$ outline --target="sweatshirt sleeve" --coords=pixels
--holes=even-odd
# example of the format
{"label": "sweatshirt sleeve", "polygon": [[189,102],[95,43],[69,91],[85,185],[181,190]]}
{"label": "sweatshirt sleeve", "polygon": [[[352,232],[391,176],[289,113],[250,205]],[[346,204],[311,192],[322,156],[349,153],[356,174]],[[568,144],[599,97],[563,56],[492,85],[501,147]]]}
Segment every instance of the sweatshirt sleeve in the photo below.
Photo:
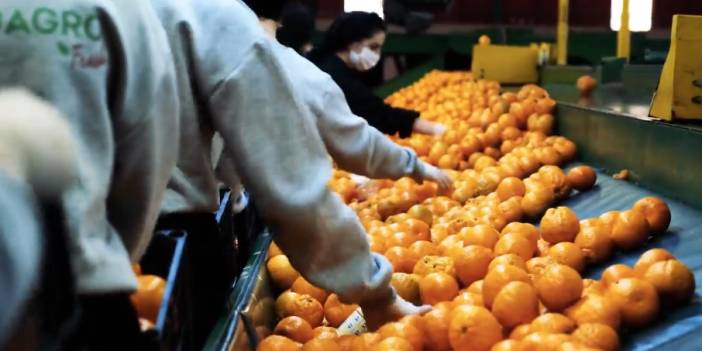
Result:
{"label": "sweatshirt sleeve", "polygon": [[327,150],[334,160],[342,169],[372,178],[384,178],[397,179],[407,176],[413,177],[416,181],[421,182],[424,174],[423,165],[418,159],[415,153],[394,143],[376,129],[370,126],[366,121],[352,113],[342,91],[331,79],[317,81],[326,88],[319,105],[312,107],[314,113],[317,117],[318,128],[326,146]]}
{"label": "sweatshirt sleeve", "polygon": [[270,42],[261,37],[246,54],[241,65],[235,68],[211,95],[210,104],[216,129],[220,132],[244,184],[256,200],[257,207],[276,236],[276,241],[286,253],[294,266],[307,279],[315,285],[338,294],[347,302],[370,304],[391,299],[395,294],[389,283],[392,268],[385,258],[370,252],[366,235],[354,212],[327,188],[327,183],[331,175],[331,164],[311,116],[300,104],[293,92],[280,60],[273,52]]}

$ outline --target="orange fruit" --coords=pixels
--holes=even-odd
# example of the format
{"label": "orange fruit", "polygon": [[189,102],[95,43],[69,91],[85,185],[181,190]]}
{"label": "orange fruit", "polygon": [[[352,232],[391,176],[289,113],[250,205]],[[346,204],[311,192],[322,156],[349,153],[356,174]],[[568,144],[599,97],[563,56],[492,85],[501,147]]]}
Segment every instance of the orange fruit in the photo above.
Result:
{"label": "orange fruit", "polygon": [[352,313],[358,309],[358,305],[352,304],[345,304],[340,301],[338,295],[334,294],[330,294],[325,303],[323,308],[324,312],[324,317],[329,325],[336,328],[342,324]]}
{"label": "orange fruit", "polygon": [[503,340],[494,345],[490,350],[491,351],[514,351],[518,350],[520,345],[518,341],[514,340],[508,340],[510,339],[506,340]]}
{"label": "orange fruit", "polygon": [[579,326],[572,334],[573,339],[582,345],[606,351],[617,351],[619,348],[619,338],[617,332],[608,325],[596,323],[587,323]]}
{"label": "orange fruit", "polygon": [[[433,223],[433,215],[430,210],[426,206],[418,204],[419,205],[414,205],[407,211],[407,215],[411,218],[417,219],[422,221],[430,227]],[[423,196],[417,195],[421,198]]]}
{"label": "orange fruit", "polygon": [[588,166],[579,166],[571,169],[567,174],[567,180],[571,187],[579,191],[585,191],[593,187],[596,182],[596,174],[592,168]]}
{"label": "orange fruit", "polygon": [[606,286],[608,286],[616,282],[621,279],[635,277],[636,275],[633,269],[623,264],[616,264],[611,266],[610,266],[603,271],[601,278],[602,283]]}
{"label": "orange fruit", "polygon": [[531,242],[536,243],[540,237],[540,234],[538,230],[534,225],[527,223],[512,222],[503,228],[500,235],[513,234],[518,234],[523,236]]}
{"label": "orange fruit", "polygon": [[515,196],[503,202],[498,206],[506,222],[510,223],[518,221],[522,219],[524,215],[521,205],[522,197],[520,196]]}
{"label": "orange fruit", "polygon": [[471,292],[465,289],[461,291],[460,290],[458,295],[451,301],[451,304],[454,308],[463,305],[472,305],[484,307],[484,303],[482,298],[482,294],[475,293]]}
{"label": "orange fruit", "polygon": [[403,338],[399,337],[390,337],[384,339],[378,343],[373,346],[370,350],[373,351],[415,351],[414,347],[409,341]]}
{"label": "orange fruit", "polygon": [[438,272],[442,272],[447,274],[451,276],[455,276],[456,271],[454,262],[451,257],[435,256],[425,256],[415,263],[413,270],[413,274],[420,276],[424,276],[428,274]]}
{"label": "orange fruit", "polygon": [[353,346],[353,350],[366,350],[379,343],[382,341],[381,335],[377,333],[363,333],[354,340]]}
{"label": "orange fruit", "polygon": [[534,282],[541,275],[548,266],[556,263],[554,259],[550,257],[546,256],[544,257],[535,257],[531,259],[526,262],[526,269]]}
{"label": "orange fruit", "polygon": [[572,332],[577,327],[574,321],[562,314],[558,313],[547,313],[537,317],[531,322],[530,327],[531,332],[542,332],[554,334],[564,333],[567,334]]}
{"label": "orange fruit", "polygon": [[547,210],[541,221],[540,229],[542,238],[549,243],[554,244],[561,242],[572,242],[575,238],[579,231],[579,222],[575,213],[567,207],[562,206],[557,208]]}
{"label": "orange fruit", "polygon": [[601,215],[599,218],[600,225],[602,226],[604,231],[609,235],[611,235],[611,232],[616,221],[618,219],[621,212],[619,211],[610,211]]}
{"label": "orange fruit", "polygon": [[640,257],[637,261],[634,266],[634,271],[637,276],[643,277],[650,266],[655,263],[672,259],[676,258],[668,251],[664,249],[659,248],[655,248],[645,251]]}
{"label": "orange fruit", "polygon": [[520,340],[524,338],[527,335],[531,333],[530,326],[530,324],[523,324],[518,326],[513,329],[512,330],[509,336],[510,339],[515,340]]}
{"label": "orange fruit", "polygon": [[400,273],[393,273],[391,279],[391,284],[398,294],[404,299],[413,303],[418,304],[420,303],[419,284],[420,276],[414,274]]}
{"label": "orange fruit", "polygon": [[642,212],[645,216],[649,224],[651,232],[654,234],[664,233],[667,229],[671,220],[671,213],[667,204],[659,198],[653,197],[646,197],[637,201],[634,205],[633,209]]}
{"label": "orange fruit", "polygon": [[529,276],[524,270],[511,265],[498,265],[488,273],[484,279],[483,287],[482,289],[483,299],[485,306],[491,308],[494,300],[496,296],[503,287],[509,283],[515,281],[521,281],[527,283],[531,283]]}
{"label": "orange fruit", "polygon": [[583,288],[582,278],[577,271],[567,266],[559,264],[554,264],[546,267],[535,283],[535,285],[541,301],[550,311],[561,311],[574,303],[580,299]]}
{"label": "orange fruit", "polygon": [[481,279],[471,284],[467,289],[467,291],[472,293],[479,294],[482,296],[482,290],[484,282],[485,281]]}
{"label": "orange fruit", "polygon": [[577,147],[575,143],[564,138],[563,139],[553,145],[553,146],[563,158],[566,162],[574,159],[577,155]]}
{"label": "orange fruit", "polygon": [[334,340],[328,339],[324,339],[314,338],[303,345],[301,351],[342,351],[341,347]]}
{"label": "orange fruit", "polygon": [[487,273],[489,264],[493,259],[493,255],[492,250],[478,245],[469,245],[458,251],[456,253],[453,257],[455,268],[456,276],[463,286],[468,286],[474,282],[483,278]]}
{"label": "orange fruit", "polygon": [[398,246],[394,246],[387,250],[384,254],[393,267],[393,272],[398,272],[411,273],[413,269],[415,264],[417,263],[417,259],[408,248]]}
{"label": "orange fruit", "polygon": [[260,342],[257,347],[255,351],[298,351],[301,349],[301,345],[294,341],[288,338],[281,336],[277,335],[273,335],[267,337]]}
{"label": "orange fruit", "polygon": [[339,336],[337,331],[336,328],[324,326],[319,326],[321,327],[314,328],[313,331],[313,338],[318,339],[334,339],[338,337]]}
{"label": "orange fruit", "polygon": [[458,235],[450,235],[443,240],[438,244],[437,248],[439,255],[446,256],[453,256],[455,252],[463,248],[464,246],[463,242]]}
{"label": "orange fruit", "polygon": [[131,301],[135,308],[139,317],[147,320],[153,323],[156,323],[166,286],[166,281],[161,277],[154,275],[142,275],[137,277],[137,291],[130,296]]}
{"label": "orange fruit", "polygon": [[285,255],[279,255],[269,259],[267,263],[267,268],[272,281],[279,289],[285,290],[290,288],[295,281],[300,276],[299,272],[294,269]]}
{"label": "orange fruit", "polygon": [[504,328],[511,328],[524,323],[528,323],[538,316],[539,310],[539,303],[536,291],[530,284],[519,281],[513,281],[503,287],[496,296],[492,305],[492,312]]}
{"label": "orange fruit", "polygon": [[614,283],[609,285],[607,292],[607,297],[613,301],[618,307],[624,324],[636,328],[646,326],[654,321],[659,311],[659,304],[658,295],[654,286],[647,281],[635,278],[625,278],[619,280]]}
{"label": "orange fruit", "polygon": [[[537,177],[552,188],[557,199],[565,199],[570,193],[572,189],[567,180],[567,177],[561,168],[553,165],[547,165],[542,167],[541,167],[536,175],[532,175],[532,177]],[[551,150],[554,154],[558,153],[551,148],[546,148],[546,150]]]}
{"label": "orange fruit", "polygon": [[509,177],[502,180],[498,186],[496,191],[500,200],[504,201],[509,199],[515,196],[524,196],[526,189],[521,179],[514,177]]}
{"label": "orange fruit", "polygon": [[539,188],[541,189],[530,191],[528,190],[522,198],[521,204],[522,210],[525,216],[531,218],[536,218],[546,211],[554,199],[554,192],[549,188]]}
{"label": "orange fruit", "polygon": [[464,245],[479,245],[491,249],[493,248],[499,239],[499,232],[489,225],[480,224],[475,226],[463,228],[458,234]]}
{"label": "orange fruit", "polygon": [[424,341],[422,333],[419,329],[412,325],[395,322],[386,324],[379,329],[378,333],[383,340],[390,337],[398,337],[407,340],[412,346],[414,350],[423,350]]}
{"label": "orange fruit", "polygon": [[570,267],[579,272],[583,272],[585,268],[585,257],[579,246],[573,243],[567,242],[562,242],[551,246],[547,255],[550,257],[556,262]]}
{"label": "orange fruit", "polygon": [[580,91],[581,95],[586,96],[590,94],[596,87],[597,86],[597,82],[592,76],[588,75],[583,75],[577,79],[576,84],[577,89]]}
{"label": "orange fruit", "polygon": [[487,351],[491,349],[493,345],[502,340],[502,327],[497,320],[487,309],[480,307],[464,305],[457,308],[452,312],[449,327],[449,342],[454,351]]}
{"label": "orange fruit", "polygon": [[459,287],[457,282],[453,276],[440,272],[431,273],[421,278],[419,286],[421,299],[424,304],[429,304],[433,305],[445,301],[450,301],[458,295]]}
{"label": "orange fruit", "polygon": [[608,233],[604,231],[604,229],[598,220],[596,224],[592,225],[584,225],[581,221],[580,231],[575,239],[575,244],[580,248],[585,259],[586,263],[600,263],[610,258],[613,250],[613,244]]}
{"label": "orange fruit", "polygon": [[523,258],[515,254],[504,254],[506,255],[501,255],[494,258],[490,263],[488,267],[488,272],[494,269],[500,265],[511,265],[526,271],[527,267],[525,262]]}
{"label": "orange fruit", "polygon": [[283,336],[300,343],[305,343],[314,337],[312,326],[305,320],[296,316],[289,316],[279,321],[274,330],[274,334]]}
{"label": "orange fruit", "polygon": [[303,277],[299,277],[293,284],[289,291],[301,294],[306,294],[311,296],[321,303],[325,302],[329,294],[324,290],[313,285],[306,281]]}
{"label": "orange fruit", "polygon": [[618,217],[614,222],[610,236],[614,244],[618,247],[626,250],[630,250],[642,246],[646,241],[651,231],[646,218],[641,211],[630,210],[621,212]]}
{"label": "orange fruit", "polygon": [[448,310],[436,308],[421,317],[424,324],[424,350],[435,351],[446,351],[451,350],[451,348],[448,337],[449,325],[449,316],[450,314]]}
{"label": "orange fruit", "polygon": [[324,310],[321,304],[314,298],[308,295],[299,294],[293,293],[292,297],[284,307],[281,317],[296,316],[300,317],[306,320],[313,328],[321,325],[324,317]]}
{"label": "orange fruit", "polygon": [[389,237],[385,239],[385,242],[388,247],[393,247],[397,246],[405,248],[409,246],[416,241],[417,241],[415,237],[411,234],[405,231],[397,231],[389,236]]}
{"label": "orange fruit", "polygon": [[582,297],[591,294],[597,294],[603,296],[606,294],[606,289],[605,285],[601,282],[596,280],[588,279],[583,279],[583,292]]}
{"label": "orange fruit", "polygon": [[415,259],[419,260],[426,256],[431,256],[437,254],[438,250],[435,244],[429,241],[418,241],[409,246],[409,251],[413,254]]}
{"label": "orange fruit", "polygon": [[408,227],[408,231],[413,237],[414,241],[426,241],[430,240],[430,225],[421,220],[412,218],[404,220],[404,224]]}
{"label": "orange fruit", "polygon": [[524,337],[520,342],[520,351],[559,351],[562,345],[570,341],[570,337],[565,334],[555,334],[540,332],[534,332]]}
{"label": "orange fruit", "polygon": [[494,248],[495,255],[499,255],[514,254],[520,257],[525,261],[533,257],[533,255],[536,249],[536,242],[532,242],[523,236],[516,234],[506,234],[499,239]]}
{"label": "orange fruit", "polygon": [[595,294],[591,294],[583,297],[575,304],[566,310],[565,314],[579,325],[590,323],[598,323],[605,324],[611,327],[615,330],[619,328],[621,321],[621,314],[617,305],[605,296]]}
{"label": "orange fruit", "polygon": [[491,38],[487,35],[484,34],[480,36],[478,41],[479,45],[490,45],[491,43]]}
{"label": "orange fruit", "polygon": [[135,275],[137,276],[142,275],[142,269],[139,263],[132,265],[132,269]]}
{"label": "orange fruit", "polygon": [[558,350],[561,351],[602,351],[602,350],[594,348],[589,347],[580,343],[579,343],[572,341],[565,341],[560,345]]}
{"label": "orange fruit", "polygon": [[385,239],[382,238],[378,236],[368,235],[367,236],[370,250],[373,252],[383,254],[388,249],[385,243]]}
{"label": "orange fruit", "polygon": [[694,276],[687,266],[678,260],[670,259],[669,260],[657,262],[651,265],[644,274],[643,278],[655,287],[662,302],[667,305],[676,306],[687,304],[692,299],[695,289],[695,280]]}
{"label": "orange fruit", "polygon": [[283,318],[287,316],[291,315],[291,308],[294,301],[296,299],[301,295],[287,290],[279,295],[275,302],[275,306],[274,306],[276,314],[279,318]]}

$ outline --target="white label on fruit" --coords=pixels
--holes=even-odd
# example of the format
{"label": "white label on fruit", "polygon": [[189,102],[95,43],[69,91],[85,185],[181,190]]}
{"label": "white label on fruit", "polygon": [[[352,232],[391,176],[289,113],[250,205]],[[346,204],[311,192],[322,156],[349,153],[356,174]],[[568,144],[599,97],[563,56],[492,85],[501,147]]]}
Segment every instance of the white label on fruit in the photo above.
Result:
{"label": "white label on fruit", "polygon": [[367,332],[366,322],[363,315],[361,308],[359,307],[341,324],[337,330],[340,335],[360,335]]}

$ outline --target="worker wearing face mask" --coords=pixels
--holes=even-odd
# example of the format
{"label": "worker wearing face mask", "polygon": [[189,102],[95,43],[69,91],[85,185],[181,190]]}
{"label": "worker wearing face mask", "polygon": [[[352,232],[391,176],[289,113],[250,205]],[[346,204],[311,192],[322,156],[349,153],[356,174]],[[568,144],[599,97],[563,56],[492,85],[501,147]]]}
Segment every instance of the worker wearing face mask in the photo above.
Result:
{"label": "worker wearing face mask", "polygon": [[446,129],[441,125],[420,119],[417,112],[388,106],[381,98],[373,94],[372,89],[365,84],[361,79],[358,72],[366,71],[377,65],[381,58],[380,53],[386,37],[386,24],[377,14],[362,12],[351,12],[343,15],[336,19],[329,29],[321,46],[313,50],[309,57],[321,69],[330,75],[342,90],[353,113],[367,120],[369,124],[384,133],[393,135],[399,133],[400,137],[409,137],[413,132],[425,134],[442,134]]}

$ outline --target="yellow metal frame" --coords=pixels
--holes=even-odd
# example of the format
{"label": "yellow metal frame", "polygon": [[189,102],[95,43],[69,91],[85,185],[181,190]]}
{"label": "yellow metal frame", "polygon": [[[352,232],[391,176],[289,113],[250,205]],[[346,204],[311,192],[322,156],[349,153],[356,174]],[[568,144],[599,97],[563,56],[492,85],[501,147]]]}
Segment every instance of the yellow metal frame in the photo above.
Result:
{"label": "yellow metal frame", "polygon": [[569,0],[559,0],[559,16],[557,32],[557,65],[566,65],[567,63],[568,41],[569,23]]}
{"label": "yellow metal frame", "polygon": [[526,83],[536,83],[538,80],[538,58],[539,52],[529,47],[494,45],[475,45],[473,49],[473,56],[472,71],[475,77],[479,79],[487,79],[509,84]]}
{"label": "yellow metal frame", "polygon": [[629,21],[630,17],[630,13],[629,8],[630,0],[623,0],[622,9],[621,20],[621,24],[617,39],[618,39],[617,46],[617,57],[625,59],[627,63],[630,61],[630,51],[631,53],[630,45],[631,37]]}

